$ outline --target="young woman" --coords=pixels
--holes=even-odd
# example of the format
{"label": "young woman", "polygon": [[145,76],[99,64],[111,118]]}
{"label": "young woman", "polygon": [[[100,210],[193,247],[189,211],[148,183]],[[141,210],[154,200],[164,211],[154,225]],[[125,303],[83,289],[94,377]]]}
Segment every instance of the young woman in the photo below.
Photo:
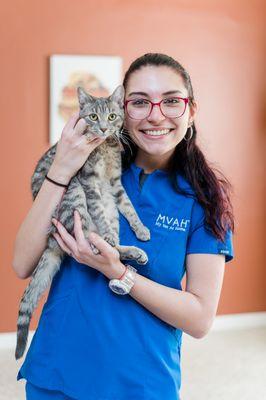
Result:
{"label": "young woman", "polygon": [[[79,214],[75,213],[75,229],[72,237],[59,222],[54,220],[58,230],[55,236],[60,246],[68,254],[54,279],[35,334],[25,360],[18,374],[18,379],[27,378],[26,391],[29,399],[128,400],[178,400],[181,381],[180,366],[180,351],[183,332],[199,339],[207,334],[215,317],[222,285],[225,263],[233,258],[232,240],[233,218],[229,194],[229,183],[215,175],[196,144],[195,116],[197,108],[189,75],[177,61],[163,54],[144,54],[132,63],[124,78],[126,115],[125,127],[133,152],[127,146],[123,155],[124,170],[122,178],[124,186],[142,221],[151,230],[151,239],[147,242],[139,242],[122,216],[120,222],[120,243],[136,245],[147,251],[149,262],[143,267],[132,262],[127,262],[128,268],[120,261],[118,252],[95,233],[88,238],[101,252],[95,256],[83,234]],[[47,229],[53,212],[63,193],[63,188],[46,180],[17,234],[13,266],[18,276],[23,279],[30,276],[45,246]],[[75,115],[69,121],[63,131],[49,177],[58,182],[66,184],[82,165],[90,153],[101,141],[95,140],[87,144],[82,134],[86,124]],[[113,292],[109,286],[111,279],[119,279],[118,287],[128,294],[123,296]],[[186,272],[186,289],[182,292],[181,281]]]}

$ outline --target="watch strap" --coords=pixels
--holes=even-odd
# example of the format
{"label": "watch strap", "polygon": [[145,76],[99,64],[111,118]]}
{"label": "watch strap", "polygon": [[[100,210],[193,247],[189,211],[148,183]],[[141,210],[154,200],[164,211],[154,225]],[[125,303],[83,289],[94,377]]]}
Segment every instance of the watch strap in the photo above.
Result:
{"label": "watch strap", "polygon": [[[109,286],[111,290],[118,294],[122,294],[128,294],[133,286],[135,282],[135,279],[137,271],[135,268],[129,265],[125,265],[125,270],[119,279],[111,279],[109,282]],[[122,293],[119,293],[120,291],[117,291],[117,287],[121,288],[121,292]]]}

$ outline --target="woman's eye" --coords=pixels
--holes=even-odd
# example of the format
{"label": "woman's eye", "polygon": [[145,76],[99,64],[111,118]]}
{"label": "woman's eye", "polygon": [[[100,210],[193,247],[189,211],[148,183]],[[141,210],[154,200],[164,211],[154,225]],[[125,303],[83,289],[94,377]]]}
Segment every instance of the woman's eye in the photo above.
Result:
{"label": "woman's eye", "polygon": [[135,99],[137,100],[133,100],[132,103],[134,106],[139,106],[148,105],[149,103],[147,100],[143,99]]}
{"label": "woman's eye", "polygon": [[98,119],[98,118],[97,114],[91,113],[93,114],[89,114],[89,118],[93,121],[99,120]]}
{"label": "woman's eye", "polygon": [[108,118],[110,121],[114,121],[116,119],[117,115],[114,113],[110,113],[112,114],[109,114]]}
{"label": "woman's eye", "polygon": [[170,99],[166,99],[162,102],[165,104],[177,104],[181,101],[179,99],[175,98],[168,98]]}

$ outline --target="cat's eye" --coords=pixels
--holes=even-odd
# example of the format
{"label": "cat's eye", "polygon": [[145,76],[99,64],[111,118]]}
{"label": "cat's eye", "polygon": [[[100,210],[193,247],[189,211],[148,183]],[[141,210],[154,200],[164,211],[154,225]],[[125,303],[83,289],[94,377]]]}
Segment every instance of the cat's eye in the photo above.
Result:
{"label": "cat's eye", "polygon": [[98,119],[98,118],[97,114],[93,113],[91,113],[90,115],[89,113],[89,118],[93,121],[97,121]]}
{"label": "cat's eye", "polygon": [[110,121],[114,121],[116,119],[117,115],[114,113],[110,113],[112,114],[109,114],[108,118]]}

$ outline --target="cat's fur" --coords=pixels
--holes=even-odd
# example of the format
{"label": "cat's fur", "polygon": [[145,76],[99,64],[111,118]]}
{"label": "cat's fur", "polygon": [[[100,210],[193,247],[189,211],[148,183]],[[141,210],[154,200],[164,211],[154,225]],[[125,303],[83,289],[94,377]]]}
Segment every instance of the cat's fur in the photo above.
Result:
{"label": "cat's fur", "polygon": [[[83,166],[72,179],[54,215],[65,227],[69,232],[73,232],[73,212],[77,209],[81,217],[83,229],[85,236],[91,231],[95,231],[119,251],[121,260],[134,259],[140,264],[146,264],[148,255],[142,250],[133,246],[119,246],[119,210],[127,220],[138,238],[144,241],[149,240],[150,236],[149,230],[143,225],[136,213],[133,206],[125,192],[121,183],[121,145],[119,140],[123,123],[124,115],[123,105],[124,89],[120,85],[109,98],[96,98],[87,94],[83,89],[78,88],[78,94],[80,106],[80,118],[84,118],[88,126],[84,134],[89,137],[93,136],[107,137],[104,142],[92,152]],[[47,246],[39,261],[32,275],[31,280],[23,295],[20,305],[17,327],[17,345],[15,355],[17,360],[24,354],[27,341],[29,326],[33,312],[36,307],[41,296],[51,283],[54,276],[59,269],[65,254],[58,244],[52,234],[57,230],[52,224],[48,236]],[[32,188],[33,198],[36,197],[54,159],[56,148],[54,144],[43,156],[39,161],[32,177]],[[98,115],[98,121],[91,121],[91,114]],[[114,113],[117,117],[112,121],[107,119]],[[97,255],[97,248],[92,249]]]}

